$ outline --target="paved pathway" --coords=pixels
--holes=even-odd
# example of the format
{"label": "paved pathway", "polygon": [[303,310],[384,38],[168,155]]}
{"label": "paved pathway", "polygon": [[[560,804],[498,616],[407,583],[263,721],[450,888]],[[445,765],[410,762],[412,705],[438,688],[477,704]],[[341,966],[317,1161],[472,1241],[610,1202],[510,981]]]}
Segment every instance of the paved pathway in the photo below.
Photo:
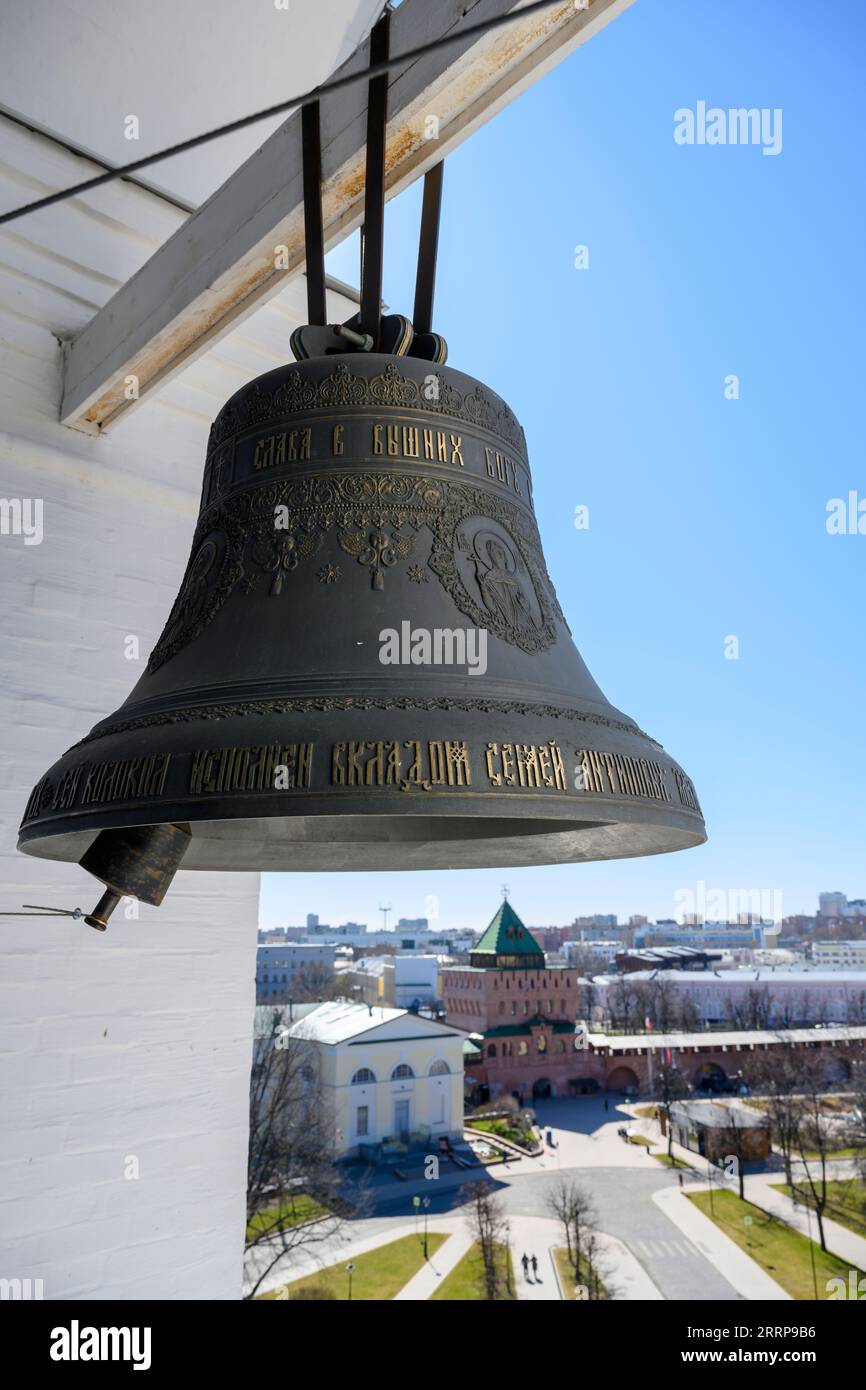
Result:
{"label": "paved pathway", "polygon": [[[525,1216],[509,1216],[510,1239],[518,1299],[522,1301],[560,1301],[561,1295],[553,1263],[552,1250],[561,1240],[559,1227],[556,1221],[541,1217]],[[537,1260],[537,1274],[533,1275],[530,1267],[528,1278],[524,1277],[521,1257],[524,1252],[530,1257],[535,1256]]]}
{"label": "paved pathway", "polygon": [[653,1200],[688,1241],[701,1252],[704,1256],[743,1298],[753,1300],[789,1300],[791,1296],[767,1274],[732,1240],[719,1229],[713,1221],[688,1200],[686,1194],[691,1191],[702,1192],[706,1190],[703,1184],[689,1183],[681,1191],[678,1187],[664,1189],[653,1194]]}
{"label": "paved pathway", "polygon": [[454,1231],[418,1272],[403,1288],[396,1296],[395,1300],[425,1301],[431,1298],[444,1279],[456,1266],[472,1246],[472,1238],[467,1229]]}

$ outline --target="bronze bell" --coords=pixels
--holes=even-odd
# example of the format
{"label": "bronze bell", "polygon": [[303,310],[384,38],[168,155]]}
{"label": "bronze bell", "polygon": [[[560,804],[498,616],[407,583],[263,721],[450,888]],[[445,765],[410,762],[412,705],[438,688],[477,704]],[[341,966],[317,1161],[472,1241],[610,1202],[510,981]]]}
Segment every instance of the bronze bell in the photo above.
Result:
{"label": "bronze bell", "polygon": [[347,351],[333,329],[318,329],[335,345],[306,357],[315,335],[293,345],[303,360],[267,373],[234,394],[211,427],[197,530],[179,595],[145,671],[126,703],[61,758],[33,790],[21,826],[19,848],[30,854],[85,865],[110,891],[159,903],[178,865],[194,870],[363,870],[513,867],[652,854],[699,845],[706,835],[693,783],[661,747],[604,698],[573,643],[545,565],[533,508],[531,475],[522,428],[505,402],[478,381],[443,364],[435,342],[427,359],[390,352]]}

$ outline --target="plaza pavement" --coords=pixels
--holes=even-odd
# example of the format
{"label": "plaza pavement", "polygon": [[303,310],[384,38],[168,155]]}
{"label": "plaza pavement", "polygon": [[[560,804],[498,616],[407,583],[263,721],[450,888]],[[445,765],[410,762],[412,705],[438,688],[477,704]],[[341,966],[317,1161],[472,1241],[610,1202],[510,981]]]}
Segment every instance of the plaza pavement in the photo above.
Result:
{"label": "plaza pavement", "polygon": [[[553,1260],[553,1249],[563,1243],[559,1223],[550,1218],[517,1216],[508,1218],[510,1243],[518,1299],[522,1301],[560,1301],[562,1296]],[[407,1220],[396,1226],[381,1227],[356,1239],[333,1238],[310,1250],[299,1251],[281,1260],[266,1278],[258,1292],[267,1292],[333,1264],[347,1264],[368,1251],[414,1233],[420,1235],[422,1228],[421,1221]],[[463,1213],[455,1213],[428,1220],[428,1233],[443,1233],[448,1237],[396,1296],[395,1301],[427,1301],[472,1246],[472,1240]],[[617,1299],[661,1299],[662,1295],[646,1274],[639,1262],[622,1242],[613,1237],[601,1235],[603,1272],[616,1291]],[[535,1255],[538,1263],[537,1277],[524,1278],[520,1256],[525,1252],[529,1256]]]}
{"label": "plaza pavement", "polygon": [[[817,1217],[801,1204],[795,1205],[791,1197],[774,1189],[786,1180],[781,1167],[778,1171],[747,1174],[744,1180],[744,1191],[746,1199],[770,1214],[775,1215],[811,1239],[818,1241]],[[866,1238],[825,1217],[824,1230],[827,1249],[852,1267],[866,1271]],[[737,1179],[727,1176],[703,1157],[674,1143],[672,1147],[675,1156],[687,1162],[701,1175],[710,1175],[715,1186],[739,1192]],[[828,1180],[857,1176],[857,1166],[852,1160],[830,1160],[827,1164]],[[667,1139],[661,1136],[657,1122],[633,1115],[632,1124],[655,1141],[656,1147],[667,1148]],[[794,1161],[794,1178],[805,1169],[803,1161]],[[690,1187],[686,1178],[686,1191],[706,1191],[706,1184]],[[821,1170],[816,1160],[809,1165],[816,1180]],[[674,1207],[666,1212],[674,1220]]]}
{"label": "plaza pavement", "polygon": [[[617,1300],[640,1299],[706,1300],[783,1299],[788,1296],[681,1193],[677,1172],[661,1166],[643,1146],[624,1143],[616,1131],[624,1125],[645,1132],[659,1150],[665,1144],[652,1122],[632,1116],[632,1106],[599,1096],[539,1103],[535,1109],[545,1137],[549,1123],[555,1141],[536,1158],[524,1158],[488,1169],[486,1175],[501,1197],[510,1228],[518,1297],[521,1301],[560,1300],[550,1250],[561,1238],[546,1205],[560,1172],[580,1179],[597,1209]],[[472,1174],[443,1170],[439,1182],[379,1178],[373,1187],[374,1215],[352,1223],[345,1235],[280,1261],[262,1285],[267,1290],[417,1230],[410,1203],[414,1195],[430,1195],[429,1231],[441,1231],[450,1237],[398,1295],[401,1300],[426,1301],[471,1244],[457,1191]],[[770,1185],[783,1180],[782,1173],[754,1175],[746,1179],[747,1198],[806,1229],[806,1216]],[[853,1266],[866,1269],[866,1241],[827,1221],[828,1247]],[[674,1145],[674,1153],[692,1164],[696,1173],[683,1176],[688,1187],[705,1190],[706,1161]],[[524,1249],[538,1258],[541,1283],[524,1282],[519,1259]],[[836,1164],[833,1175],[842,1176],[847,1165]],[[713,1178],[721,1186],[718,1169]]]}
{"label": "plaza pavement", "polygon": [[688,1192],[706,1192],[706,1184],[686,1183],[683,1189],[669,1188],[653,1194],[653,1200],[672,1222],[705,1256],[744,1299],[764,1301],[789,1300],[790,1295],[735,1243],[718,1228],[713,1221],[688,1199]]}

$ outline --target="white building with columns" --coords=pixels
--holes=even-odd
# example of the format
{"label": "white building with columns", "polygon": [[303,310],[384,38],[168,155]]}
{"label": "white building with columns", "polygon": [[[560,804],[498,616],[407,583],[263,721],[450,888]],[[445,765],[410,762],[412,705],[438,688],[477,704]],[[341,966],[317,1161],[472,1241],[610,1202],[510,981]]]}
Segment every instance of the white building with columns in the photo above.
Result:
{"label": "white building with columns", "polygon": [[463,1045],[466,1033],[404,1010],[333,1001],[321,1005],[289,1029],[292,1036],[309,1040],[318,1055],[324,1102],[332,1113],[335,1157],[344,1159],[370,1149],[376,1157],[382,1150],[398,1152],[403,1147],[429,1144],[431,1154],[438,1151],[439,1140],[463,1141]]}

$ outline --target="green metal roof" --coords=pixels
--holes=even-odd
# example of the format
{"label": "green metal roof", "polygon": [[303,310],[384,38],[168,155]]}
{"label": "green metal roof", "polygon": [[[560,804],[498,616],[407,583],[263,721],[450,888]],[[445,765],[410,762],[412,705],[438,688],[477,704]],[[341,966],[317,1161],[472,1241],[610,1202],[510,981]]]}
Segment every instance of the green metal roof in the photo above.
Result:
{"label": "green metal roof", "polygon": [[471,956],[481,953],[509,956],[522,955],[544,957],[543,949],[522,922],[507,900],[504,900],[499,909],[479,940],[472,948]]}

